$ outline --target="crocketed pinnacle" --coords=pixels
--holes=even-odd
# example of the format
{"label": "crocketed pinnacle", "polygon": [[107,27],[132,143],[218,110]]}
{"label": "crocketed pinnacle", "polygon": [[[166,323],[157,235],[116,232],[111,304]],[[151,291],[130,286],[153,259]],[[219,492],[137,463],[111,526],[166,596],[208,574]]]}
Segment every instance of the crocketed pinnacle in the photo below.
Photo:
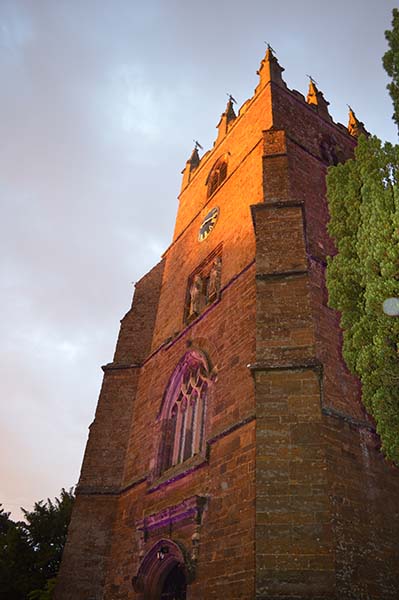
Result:
{"label": "crocketed pinnacle", "polygon": [[217,138],[214,145],[218,144],[228,131],[229,125],[232,121],[236,119],[236,115],[234,110],[232,97],[230,96],[225,110],[222,114],[220,119],[217,125],[218,133]]}
{"label": "crocketed pinnacle", "polygon": [[236,115],[234,110],[233,101],[231,98],[229,98],[225,111],[222,115],[222,119],[225,116],[227,124],[229,123],[236,118]]}
{"label": "crocketed pinnacle", "polygon": [[308,94],[307,95],[306,102],[316,108],[318,113],[322,116],[331,120],[328,109],[329,102],[325,100],[323,93],[319,91],[314,80],[310,78]]}
{"label": "crocketed pinnacle", "polygon": [[197,146],[196,144],[188,161],[188,162],[190,165],[190,170],[192,170],[196,168],[199,164],[200,163],[200,159]]}
{"label": "crocketed pinnacle", "polygon": [[285,86],[285,83],[282,78],[282,72],[285,70],[280,65],[270,46],[268,44],[264,58],[261,62],[261,64],[257,73],[260,77],[260,81],[257,89],[259,89],[269,82],[273,82],[277,84]]}
{"label": "crocketed pinnacle", "polygon": [[349,112],[348,131],[352,136],[358,138],[362,134],[368,136],[369,134],[365,128],[363,122],[359,121],[351,107],[349,107]]}
{"label": "crocketed pinnacle", "polygon": [[190,158],[186,162],[185,167],[182,172],[183,176],[182,183],[182,189],[184,189],[191,179],[193,173],[200,163],[200,156],[199,158],[197,143],[192,152]]}

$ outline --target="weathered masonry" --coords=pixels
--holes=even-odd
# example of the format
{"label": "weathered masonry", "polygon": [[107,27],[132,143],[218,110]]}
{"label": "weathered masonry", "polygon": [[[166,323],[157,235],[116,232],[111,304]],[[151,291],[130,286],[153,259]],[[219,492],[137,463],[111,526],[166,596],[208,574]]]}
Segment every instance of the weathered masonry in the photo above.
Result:
{"label": "weathered masonry", "polygon": [[123,319],[113,361],[104,367],[104,379],[84,458],[74,511],[56,592],[56,600],[295,600],[395,600],[399,593],[399,472],[382,458],[373,424],[361,405],[358,384],[343,365],[338,315],[328,308],[324,276],[327,255],[335,251],[325,229],[328,218],[325,184],[327,166],[350,158],[363,127],[351,111],[348,128],[333,122],[323,95],[311,80],[307,98],[286,86],[276,57],[269,48],[259,70],[259,82],[254,94],[236,113],[231,98],[217,126],[218,134],[213,149],[200,158],[196,147],[185,167],[173,240],[160,262],[137,284],[132,306]]}

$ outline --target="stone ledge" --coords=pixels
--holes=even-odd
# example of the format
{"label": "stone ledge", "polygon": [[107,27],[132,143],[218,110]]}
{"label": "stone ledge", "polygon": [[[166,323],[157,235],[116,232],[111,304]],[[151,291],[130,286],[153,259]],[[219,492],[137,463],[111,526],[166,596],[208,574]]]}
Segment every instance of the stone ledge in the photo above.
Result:
{"label": "stone ledge", "polygon": [[83,496],[91,496],[95,495],[102,496],[115,496],[119,495],[120,491],[118,488],[114,487],[105,488],[101,488],[93,486],[79,486],[79,484],[76,488],[75,493],[76,496],[80,495]]}
{"label": "stone ledge", "polygon": [[206,449],[200,453],[193,456],[181,463],[175,465],[166,471],[159,477],[153,481],[150,487],[147,491],[147,493],[151,493],[168,484],[184,477],[190,473],[208,463]]}
{"label": "stone ledge", "polygon": [[308,275],[308,270],[293,270],[289,271],[285,271],[266,273],[256,273],[256,280],[265,281],[284,279],[288,278],[297,277],[302,277]]}
{"label": "stone ledge", "polygon": [[226,436],[240,428],[244,426],[252,421],[256,418],[255,414],[251,414],[243,419],[234,423],[221,431],[216,433],[207,441],[210,446],[220,439]]}
{"label": "stone ledge", "polygon": [[109,363],[107,364],[102,366],[101,368],[104,372],[108,371],[119,370],[130,369],[134,369],[141,368],[142,365],[138,363],[127,364]]}
{"label": "stone ledge", "polygon": [[257,362],[248,364],[247,368],[253,372],[262,371],[285,370],[312,370],[321,371],[323,367],[322,363],[316,357],[312,357],[307,359],[289,360],[274,360]]}
{"label": "stone ledge", "polygon": [[366,429],[372,433],[376,433],[375,427],[370,423],[365,420],[361,420],[341,412],[331,407],[322,406],[322,414],[326,416],[341,420],[357,428],[361,428]]}

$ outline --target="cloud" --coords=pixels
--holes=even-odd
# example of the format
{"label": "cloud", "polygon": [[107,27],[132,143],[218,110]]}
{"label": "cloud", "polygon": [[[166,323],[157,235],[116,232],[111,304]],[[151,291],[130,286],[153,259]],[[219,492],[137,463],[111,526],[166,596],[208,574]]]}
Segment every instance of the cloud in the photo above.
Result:
{"label": "cloud", "polygon": [[[390,10],[396,2],[342,2],[316,6],[310,0],[281,3],[254,0],[244,5],[236,1],[191,3],[174,0],[145,3],[128,0],[56,0],[4,0],[0,5],[0,76],[3,83],[0,98],[0,207],[0,271],[2,431],[0,445],[4,474],[0,492],[12,508],[20,497],[26,505],[76,483],[90,420],[93,416],[101,379],[99,365],[111,361],[121,316],[129,309],[134,282],[155,264],[171,239],[182,173],[195,139],[210,148],[216,136],[215,128],[230,91],[241,103],[253,93],[265,40],[275,46],[289,86],[306,92],[306,73],[321,76],[321,86],[331,104],[331,112],[342,120],[346,119],[346,102],[355,102],[358,115],[382,137],[394,136],[380,58],[384,46],[383,31],[390,23]],[[326,22],[334,37],[326,36]]]}

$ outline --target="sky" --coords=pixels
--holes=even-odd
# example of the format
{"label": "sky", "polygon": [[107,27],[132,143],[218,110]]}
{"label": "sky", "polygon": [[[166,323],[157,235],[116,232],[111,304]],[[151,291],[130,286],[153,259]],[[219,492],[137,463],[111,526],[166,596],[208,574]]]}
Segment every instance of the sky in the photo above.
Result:
{"label": "sky", "polygon": [[230,92],[240,105],[251,96],[259,78],[255,75],[265,51],[265,40],[275,49],[288,87],[306,94],[310,73],[329,102],[332,118],[347,125],[347,104],[351,105],[368,130],[385,140],[397,141],[381,58],[386,49],[384,30],[390,27],[392,9],[399,3],[389,0],[279,0],[212,0],[0,0],[0,404],[0,503],[18,519],[20,506],[30,510],[36,501],[57,496],[61,489],[77,484],[89,426],[94,416],[102,375],[100,366],[112,361],[120,320],[130,306],[134,283],[156,263],[171,240],[183,168],[197,139],[207,151],[216,137],[216,126]]}

